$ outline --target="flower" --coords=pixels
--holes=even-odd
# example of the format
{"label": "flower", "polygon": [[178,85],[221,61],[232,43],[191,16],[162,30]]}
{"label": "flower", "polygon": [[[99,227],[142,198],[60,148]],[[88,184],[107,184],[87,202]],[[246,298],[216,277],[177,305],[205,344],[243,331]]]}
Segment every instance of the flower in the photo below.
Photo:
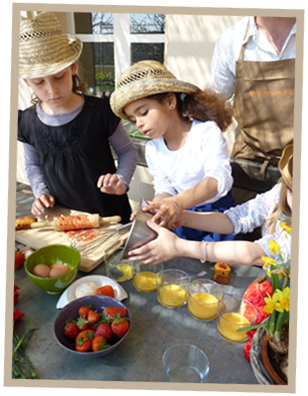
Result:
{"label": "flower", "polygon": [[18,291],[20,288],[16,285],[14,285],[14,305],[18,302],[19,298],[19,294]]}
{"label": "flower", "polygon": [[281,222],[280,223],[280,227],[286,231],[287,233],[291,235],[291,227],[287,226],[285,223]]}
{"label": "flower", "polygon": [[14,323],[25,316],[25,314],[21,312],[18,308],[15,308],[13,312],[13,319]]}
{"label": "flower", "polygon": [[[261,258],[264,263],[263,269],[265,270],[265,274],[270,280],[272,288],[263,293],[263,304],[257,306],[249,294],[247,297],[245,292],[244,298],[253,304],[257,310],[259,316],[260,311],[263,311],[262,321],[258,318],[254,325],[243,328],[237,331],[246,331],[249,338],[247,345],[245,345],[244,352],[245,356],[250,360],[249,353],[252,336],[257,328],[264,327],[269,338],[271,338],[277,342],[279,342],[283,326],[289,322],[290,290],[288,284],[290,277],[290,271],[291,261],[289,262],[289,266],[287,267],[283,259],[279,245],[274,240],[270,240],[269,243],[270,247],[269,250],[271,254],[277,257],[274,259],[269,257],[263,256]],[[281,222],[281,227],[291,235],[291,228]],[[267,279],[264,283],[269,281]]]}
{"label": "flower", "polygon": [[274,255],[274,254],[278,254],[281,253],[279,245],[273,240],[271,240],[269,241],[270,249],[269,248],[270,252],[270,253]]}

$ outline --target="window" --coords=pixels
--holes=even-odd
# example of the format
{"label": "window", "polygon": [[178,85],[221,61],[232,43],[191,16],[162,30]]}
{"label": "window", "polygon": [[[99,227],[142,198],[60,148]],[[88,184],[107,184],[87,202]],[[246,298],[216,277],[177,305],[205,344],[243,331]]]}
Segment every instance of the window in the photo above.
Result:
{"label": "window", "polygon": [[101,13],[73,13],[72,18],[73,34],[80,38],[83,43],[83,49],[80,61],[83,73],[83,78],[88,84],[91,93],[98,95],[108,95],[115,89],[115,80],[121,73],[124,70],[132,64],[141,60],[152,59],[164,63],[164,44],[165,22],[165,15],[161,14],[123,14]]}

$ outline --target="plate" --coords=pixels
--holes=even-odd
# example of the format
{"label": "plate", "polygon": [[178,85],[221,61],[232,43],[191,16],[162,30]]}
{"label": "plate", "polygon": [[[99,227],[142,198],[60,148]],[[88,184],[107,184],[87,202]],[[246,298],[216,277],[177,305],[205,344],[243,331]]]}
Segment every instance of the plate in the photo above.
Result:
{"label": "plate", "polygon": [[62,294],[59,299],[57,303],[57,309],[60,309],[70,302],[76,299],[75,292],[77,287],[81,284],[85,282],[89,282],[90,281],[96,284],[98,288],[105,285],[110,285],[114,288],[115,299],[120,301],[128,297],[127,293],[121,285],[114,280],[108,277],[99,275],[91,275],[89,276],[85,276],[72,283]]}

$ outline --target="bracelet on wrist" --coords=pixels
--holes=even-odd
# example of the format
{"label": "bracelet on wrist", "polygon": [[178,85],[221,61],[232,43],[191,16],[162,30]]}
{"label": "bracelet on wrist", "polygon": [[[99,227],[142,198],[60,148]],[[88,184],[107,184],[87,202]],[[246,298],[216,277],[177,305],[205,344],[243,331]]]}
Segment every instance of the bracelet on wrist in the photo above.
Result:
{"label": "bracelet on wrist", "polygon": [[178,204],[174,201],[172,201],[172,203],[177,210],[179,210],[179,208]]}
{"label": "bracelet on wrist", "polygon": [[203,239],[202,241],[203,245],[203,249],[204,253],[203,259],[200,259],[201,263],[205,263],[207,258],[207,246],[208,242],[205,242]]}

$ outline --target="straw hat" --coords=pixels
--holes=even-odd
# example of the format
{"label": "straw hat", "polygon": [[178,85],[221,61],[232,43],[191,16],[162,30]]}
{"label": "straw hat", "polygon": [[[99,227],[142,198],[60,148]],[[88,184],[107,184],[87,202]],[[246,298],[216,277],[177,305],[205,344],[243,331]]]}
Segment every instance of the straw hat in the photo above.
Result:
{"label": "straw hat", "polygon": [[200,91],[198,87],[194,85],[177,79],[164,65],[156,61],[148,60],[136,63],[122,73],[117,81],[116,87],[116,91],[112,93],[110,100],[110,104],[113,111],[120,118],[128,119],[123,110],[128,104],[138,99],[161,93],[176,92],[190,94]]}
{"label": "straw hat", "polygon": [[21,17],[20,24],[19,70],[19,77],[28,79],[48,76],[60,72],[78,60],[82,50],[82,42],[74,36],[65,33],[55,14],[48,12],[42,12],[32,19],[28,19]]}
{"label": "straw hat", "polygon": [[281,158],[278,165],[280,171],[283,179],[285,182],[288,188],[292,190],[293,170],[293,144],[286,146],[283,151]]}

